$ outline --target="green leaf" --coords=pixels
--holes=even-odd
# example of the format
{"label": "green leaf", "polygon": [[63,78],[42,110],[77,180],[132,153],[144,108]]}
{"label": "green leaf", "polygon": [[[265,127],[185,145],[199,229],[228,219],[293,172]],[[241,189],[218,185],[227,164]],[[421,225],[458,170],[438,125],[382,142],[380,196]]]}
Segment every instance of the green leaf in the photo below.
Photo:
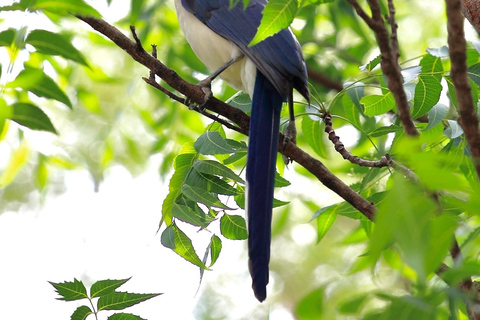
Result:
{"label": "green leaf", "polygon": [[81,305],[83,306],[80,306],[75,310],[71,316],[70,320],[85,320],[88,316],[89,315],[93,313],[91,309],[87,306],[85,305]]}
{"label": "green leaf", "polygon": [[462,135],[463,134],[463,130],[457,121],[453,120],[447,120],[449,126],[448,127],[444,132],[445,135],[451,139],[454,139]]}
{"label": "green leaf", "polygon": [[109,294],[113,292],[119,287],[131,279],[132,278],[126,278],[128,279],[114,280],[109,280],[111,279],[96,281],[91,287],[90,292],[91,298],[103,296]]}
{"label": "green leaf", "polygon": [[401,73],[403,78],[404,84],[406,84],[414,79],[418,77],[422,70],[422,67],[420,66],[411,66],[413,67],[408,67],[404,69],[401,70]]}
{"label": "green leaf", "polygon": [[378,55],[368,63],[365,65],[360,66],[359,69],[362,71],[367,71],[370,73],[381,61],[381,55]]}
{"label": "green leaf", "polygon": [[121,310],[139,303],[160,295],[162,294],[142,294],[123,292],[113,292],[109,294],[100,297],[97,303],[97,311],[104,310]]}
{"label": "green leaf", "polygon": [[194,162],[193,167],[199,172],[214,175],[220,176],[244,184],[244,180],[229,168],[222,164],[216,161],[208,160],[198,160]]}
{"label": "green leaf", "polygon": [[185,205],[174,203],[172,209],[172,215],[176,218],[193,225],[205,228],[215,219],[205,214],[196,211]]}
{"label": "green leaf", "polygon": [[267,3],[262,13],[263,15],[260,25],[255,36],[250,43],[249,46],[253,46],[258,43],[284,29],[288,28],[293,21],[297,12],[298,4],[298,0],[269,0]]}
{"label": "green leaf", "polygon": [[101,15],[94,8],[87,4],[82,0],[71,0],[67,1],[61,0],[36,0],[30,10],[30,11],[41,10],[63,15],[65,16],[69,16],[73,14],[88,15],[88,16],[101,17]]}
{"label": "green leaf", "polygon": [[85,286],[84,286],[83,282],[76,279],[72,282],[67,282],[59,283],[49,282],[56,290],[58,294],[62,296],[61,298],[57,298],[58,300],[71,301],[79,300],[81,299],[88,298]]}
{"label": "green leaf", "polygon": [[16,103],[12,105],[13,113],[11,116],[11,119],[21,125],[33,130],[37,130],[46,131],[57,134],[57,132],[49,118],[41,109],[34,105],[27,103]]}
{"label": "green leaf", "polygon": [[480,85],[480,63],[477,63],[468,67],[467,72],[471,80],[472,80],[476,83],[474,84]]}
{"label": "green leaf", "polygon": [[363,98],[365,94],[365,84],[361,82],[345,82],[343,85],[348,96],[354,104],[355,106],[360,107],[360,102],[361,98]]}
{"label": "green leaf", "polygon": [[251,109],[252,102],[248,93],[245,93],[239,90],[236,94],[226,101],[226,103],[245,112],[246,113],[250,111]]}
{"label": "green leaf", "polygon": [[441,92],[442,90],[442,86],[437,76],[431,75],[423,75],[423,74],[419,76],[419,80],[415,88],[414,104],[411,110],[412,118],[416,119],[416,118],[420,117],[426,113],[439,101]]}
{"label": "green leaf", "polygon": [[161,236],[161,243],[166,247],[172,249],[176,253],[186,260],[204,269],[208,269],[205,265],[200,259],[196,253],[194,249],[191,241],[186,234],[181,231],[174,223],[164,230]]}
{"label": "green leaf", "polygon": [[72,105],[70,100],[67,96],[59,87],[53,79],[48,76],[41,70],[31,67],[27,67],[20,72],[16,79],[11,82],[7,83],[6,87],[13,88],[20,88],[31,92],[38,96],[56,100],[63,103],[72,109]]}
{"label": "green leaf", "polygon": [[327,158],[326,147],[323,141],[323,130],[325,126],[323,122],[321,124],[319,120],[314,120],[309,116],[307,115],[302,117],[302,133],[306,141],[315,152],[319,156],[323,158]]}
{"label": "green leaf", "polygon": [[208,207],[215,207],[223,209],[231,209],[222,203],[220,201],[217,197],[210,193],[206,190],[202,188],[197,187],[188,185],[184,185],[181,189],[182,193],[187,197],[192,200],[196,202],[202,203]]}
{"label": "green leaf", "polygon": [[238,215],[232,215],[224,214],[220,221],[220,226],[222,235],[229,239],[234,240],[242,240],[247,239],[248,235],[246,227],[246,223],[244,218]]}
{"label": "green leaf", "polygon": [[429,110],[428,115],[428,126],[424,130],[428,130],[434,127],[442,121],[445,117],[448,111],[449,107],[443,104],[439,103]]}
{"label": "green leaf", "polygon": [[342,314],[350,314],[352,315],[359,314],[361,308],[370,294],[366,293],[365,294],[361,294],[347,299],[341,302],[338,307],[338,311]]}
{"label": "green leaf", "polygon": [[359,102],[364,105],[366,115],[371,116],[379,115],[384,113],[395,108],[395,101],[392,93],[389,91],[384,95],[371,95],[363,97]]}
{"label": "green leaf", "polygon": [[225,154],[229,154],[235,152],[235,149],[231,147],[228,143],[218,132],[212,131],[206,131],[195,141],[194,146],[195,149],[198,153],[206,155]]}
{"label": "green leaf", "polygon": [[110,316],[109,316],[107,320],[147,320],[138,316],[128,313],[117,313]]}
{"label": "green leaf", "polygon": [[218,236],[214,235],[212,237],[209,245],[211,258],[211,262],[209,267],[213,266],[214,264],[217,260],[220,254],[222,247],[222,242],[220,238]]}
{"label": "green leaf", "polygon": [[15,38],[16,32],[16,30],[14,29],[8,29],[1,32],[0,33],[0,47],[4,46],[8,47],[11,46]]}
{"label": "green leaf", "polygon": [[393,132],[401,132],[403,131],[403,127],[396,125],[392,125],[388,126],[380,127],[368,134],[373,137],[377,137],[381,136],[386,135]]}
{"label": "green leaf", "polygon": [[[330,206],[332,207],[323,208],[318,211],[323,211],[318,214],[317,223],[317,243],[319,243],[323,238],[327,232],[331,227],[336,219],[337,216],[336,209],[338,209],[338,206]],[[317,213],[313,214],[316,215]],[[327,210],[322,210],[325,209]]]}
{"label": "green leaf", "polygon": [[323,307],[325,296],[325,288],[321,287],[313,291],[304,297],[302,299],[298,304],[295,311],[297,318],[301,320],[315,320],[322,319],[324,306]]}
{"label": "green leaf", "polygon": [[25,42],[30,44],[35,47],[38,52],[44,53],[50,55],[58,55],[71,60],[87,66],[87,63],[81,52],[76,49],[71,43],[69,39],[64,36],[60,34],[54,33],[44,30],[32,30],[26,38]]}
{"label": "green leaf", "polygon": [[449,284],[454,286],[464,280],[473,276],[480,276],[480,261],[467,261],[457,266],[455,265],[449,269],[442,273],[442,278]]}
{"label": "green leaf", "polygon": [[21,169],[27,164],[30,154],[30,148],[25,139],[20,145],[13,153],[10,157],[9,162],[7,166],[0,175],[0,188],[4,188],[14,181]]}
{"label": "green leaf", "polygon": [[281,188],[281,187],[285,187],[291,185],[291,183],[280,175],[276,170],[275,174],[274,187]]}
{"label": "green leaf", "polygon": [[449,55],[449,51],[447,46],[441,46],[443,47],[435,48],[427,48],[426,51],[431,55],[439,58],[446,57]]}

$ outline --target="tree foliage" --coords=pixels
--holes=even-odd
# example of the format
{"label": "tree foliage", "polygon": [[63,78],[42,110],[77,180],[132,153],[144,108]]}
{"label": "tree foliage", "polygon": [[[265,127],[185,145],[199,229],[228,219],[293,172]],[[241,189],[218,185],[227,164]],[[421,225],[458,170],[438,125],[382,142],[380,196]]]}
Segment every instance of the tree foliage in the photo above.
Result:
{"label": "tree foliage", "polygon": [[[454,8],[449,7],[446,21],[444,2],[392,1],[298,1],[271,0],[254,43],[291,24],[302,46],[309,72],[313,104],[296,103],[296,112],[299,125],[298,148],[289,145],[283,153],[297,162],[286,166],[279,156],[273,234],[272,264],[274,283],[272,299],[280,302],[299,319],[346,319],[352,316],[361,319],[478,319],[478,279],[480,275],[479,244],[480,195],[476,136],[478,132],[478,106],[480,87],[480,45],[474,32],[468,34],[469,41],[462,52]],[[214,83],[215,97],[229,105],[211,100],[200,113],[183,106],[179,91],[195,101],[194,89],[179,89],[183,79],[194,84],[208,73],[182,37],[171,2],[155,1],[132,1],[128,12],[114,23],[130,36],[128,25],[135,25],[137,44],[157,44],[156,55],[163,64],[176,71],[182,79],[162,78],[166,82],[155,82],[156,68],[151,75],[113,42],[93,31],[82,17],[100,17],[99,11],[82,1],[22,1],[0,7],[0,12],[7,21],[17,13],[41,19],[41,24],[29,23],[0,30],[2,93],[0,100],[0,143],[10,151],[0,174],[0,209],[11,210],[48,192],[61,192],[64,172],[75,169],[88,169],[98,189],[109,167],[122,164],[134,175],[144,170],[150,157],[161,154],[160,176],[170,187],[157,206],[161,209],[160,238],[163,245],[200,268],[202,277],[222,256],[223,241],[247,239],[247,232],[243,215],[245,182],[242,177],[247,149],[245,121],[250,102],[246,94],[238,94],[221,82]],[[315,231],[318,244],[299,245],[298,226]],[[211,234],[207,247],[199,248],[190,226]],[[209,299],[210,284],[200,299],[208,315],[219,313]],[[29,141],[38,136],[57,148],[43,148]],[[463,62],[466,68],[464,82],[458,82]],[[342,198],[323,197],[336,193]],[[226,312],[217,318],[230,318]],[[110,31],[98,30],[108,37]]]}

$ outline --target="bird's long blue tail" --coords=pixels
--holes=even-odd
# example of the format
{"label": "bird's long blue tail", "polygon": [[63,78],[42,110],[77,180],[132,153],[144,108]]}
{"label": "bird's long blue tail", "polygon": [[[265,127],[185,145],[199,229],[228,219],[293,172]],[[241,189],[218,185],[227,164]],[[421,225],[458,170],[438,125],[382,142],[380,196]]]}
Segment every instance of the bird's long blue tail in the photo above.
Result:
{"label": "bird's long blue tail", "polygon": [[256,297],[260,302],[266,299],[266,286],[269,280],[269,272],[268,267],[270,255],[272,209],[274,190],[274,184],[279,134],[280,113],[283,101],[282,97],[264,75],[257,71],[252,104],[246,174],[246,209],[248,217],[248,226],[249,236],[248,240],[249,262],[249,267],[252,278],[252,286]]}

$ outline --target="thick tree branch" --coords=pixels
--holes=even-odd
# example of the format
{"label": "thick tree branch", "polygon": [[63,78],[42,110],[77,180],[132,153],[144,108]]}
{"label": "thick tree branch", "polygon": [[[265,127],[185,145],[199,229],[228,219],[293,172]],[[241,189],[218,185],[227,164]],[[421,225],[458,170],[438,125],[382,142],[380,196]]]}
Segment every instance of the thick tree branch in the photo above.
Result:
{"label": "thick tree branch", "polygon": [[[117,29],[106,22],[100,19],[84,16],[76,16],[104,35],[129,54],[132,58],[146,67],[162,79],[173,88],[189,98],[193,102],[200,103],[204,102],[205,96],[200,87],[189,83],[182,79],[175,71],[168,68],[158,60],[148,53],[136,43],[132,41]],[[369,219],[373,220],[376,209],[374,205],[362,197],[338,178],[325,167],[322,162],[312,157],[304,151],[295,145],[291,143],[283,147],[284,136],[280,133],[279,144],[279,151],[305,168],[326,186],[339,195],[357,209]],[[205,109],[212,111],[224,117],[237,125],[240,132],[248,136],[249,124],[250,117],[242,111],[212,97],[205,105]]]}
{"label": "thick tree branch", "polygon": [[[410,109],[406,95],[403,86],[403,80],[398,62],[398,54],[395,53],[390,42],[390,38],[383,18],[381,14],[380,6],[378,0],[367,0],[372,13],[372,18],[362,9],[356,0],[347,0],[353,7],[357,13],[375,33],[381,54],[381,67],[383,74],[387,77],[388,86],[394,97],[398,112],[398,116],[402,124],[407,135],[414,136],[419,136],[410,114]],[[396,25],[394,16],[390,16],[390,21],[392,27]],[[390,12],[394,11],[393,3],[390,3]]]}
{"label": "thick tree branch", "polygon": [[460,114],[459,123],[463,130],[469,147],[471,152],[478,177],[480,178],[480,141],[479,122],[477,114],[475,110],[471,93],[470,81],[467,73],[466,54],[466,42],[464,32],[464,19],[461,13],[461,0],[447,0],[447,17],[448,41],[451,64],[451,76],[455,87],[455,91],[457,98],[459,116]]}

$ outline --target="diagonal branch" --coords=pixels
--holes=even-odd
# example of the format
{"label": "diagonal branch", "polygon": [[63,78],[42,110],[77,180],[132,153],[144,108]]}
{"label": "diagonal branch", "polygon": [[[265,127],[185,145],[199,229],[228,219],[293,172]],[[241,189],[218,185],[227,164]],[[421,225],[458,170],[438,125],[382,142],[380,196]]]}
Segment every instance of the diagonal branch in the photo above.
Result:
{"label": "diagonal branch", "polygon": [[[158,60],[144,50],[139,44],[132,41],[117,29],[103,20],[86,16],[76,16],[91,26],[91,27],[104,35],[129,54],[132,58],[146,67],[163,80],[173,88],[189,98],[192,102],[203,103],[205,100],[205,95],[199,86],[188,83],[178,75],[175,71],[168,68]],[[287,157],[293,160],[305,168],[327,187],[339,195],[357,209],[369,219],[373,220],[376,209],[374,205],[362,197],[332,173],[319,161],[295,145],[291,143],[284,147],[284,136],[280,133],[278,150]],[[248,135],[250,117],[239,109],[233,107],[213,97],[205,104],[204,108],[214,112],[224,117],[237,125],[239,132]]]}

